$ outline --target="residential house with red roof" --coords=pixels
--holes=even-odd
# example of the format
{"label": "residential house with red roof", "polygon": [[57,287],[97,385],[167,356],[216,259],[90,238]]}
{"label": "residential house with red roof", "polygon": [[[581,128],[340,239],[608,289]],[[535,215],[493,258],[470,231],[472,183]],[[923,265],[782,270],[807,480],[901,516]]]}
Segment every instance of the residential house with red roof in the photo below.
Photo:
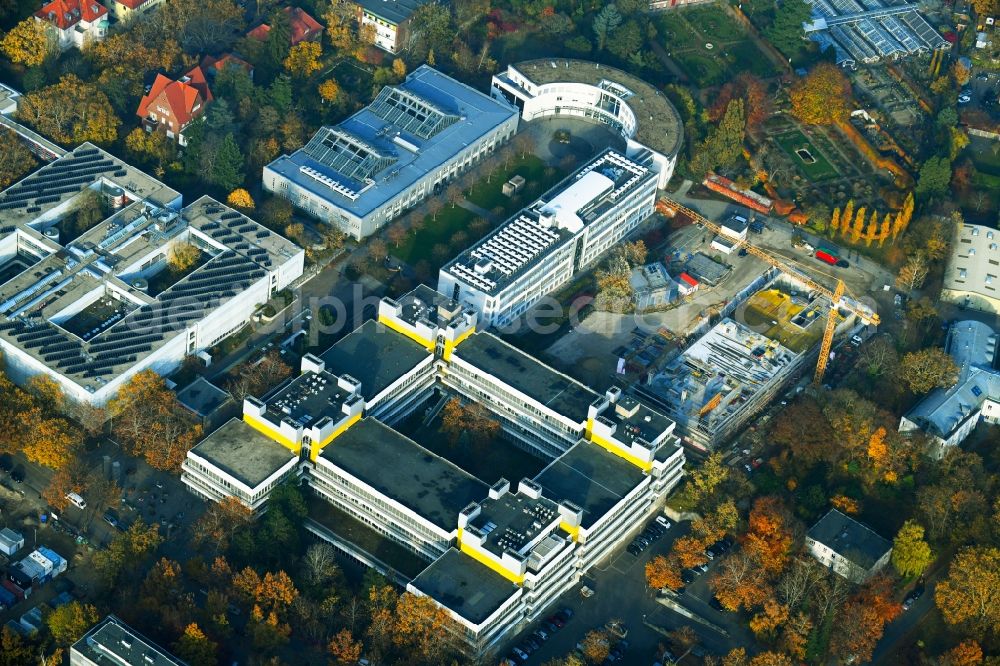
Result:
{"label": "residential house with red roof", "polygon": [[[291,29],[290,44],[294,46],[304,41],[316,41],[321,38],[323,26],[306,12],[299,7],[285,7],[283,11],[288,15]],[[263,23],[248,31],[246,36],[260,41],[266,41],[271,28],[268,24]]]}
{"label": "residential house with red roof", "polygon": [[54,42],[61,51],[74,47],[80,48],[93,41],[99,41],[106,36],[108,25],[108,10],[95,0],[51,0],[34,14],[36,20],[47,24],[54,36]]}
{"label": "residential house with red roof", "polygon": [[141,99],[137,112],[146,131],[152,132],[161,125],[165,127],[167,136],[176,140],[182,146],[187,144],[183,132],[186,127],[204,114],[205,108],[213,99],[203,70],[197,66],[175,81],[162,74],[158,74],[148,93]]}
{"label": "residential house with red roof", "polygon": [[103,0],[106,6],[110,12],[112,17],[117,21],[121,21],[142,13],[149,11],[163,3],[164,0]]}
{"label": "residential house with red roof", "polygon": [[201,64],[201,68],[210,79],[214,80],[214,77],[226,67],[238,67],[244,69],[252,80],[254,70],[253,66],[247,61],[232,53],[225,53],[217,57],[210,55],[204,57]]}

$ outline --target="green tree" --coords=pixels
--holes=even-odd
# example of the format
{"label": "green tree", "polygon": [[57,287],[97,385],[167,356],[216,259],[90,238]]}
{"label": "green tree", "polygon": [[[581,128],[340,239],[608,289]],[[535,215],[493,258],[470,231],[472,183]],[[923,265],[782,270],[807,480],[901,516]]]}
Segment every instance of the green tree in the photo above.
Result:
{"label": "green tree", "polygon": [[144,561],[162,542],[158,524],[146,525],[140,520],[132,524],[127,531],[115,535],[107,548],[96,552],[93,557],[94,569],[112,586],[125,573],[137,571]]}
{"label": "green tree", "polygon": [[775,17],[773,23],[763,32],[769,41],[788,58],[794,58],[805,45],[804,38],[803,23],[810,20],[811,6],[800,0],[786,0],[775,11]]}
{"label": "green tree", "polygon": [[206,636],[196,623],[189,623],[185,629],[183,634],[173,646],[176,655],[192,666],[215,666],[218,662],[218,646]]}
{"label": "green tree", "polygon": [[245,178],[243,170],[244,158],[233,134],[229,132],[219,146],[212,171],[208,176],[209,181],[225,190],[232,190],[240,186]]}
{"label": "green tree", "polygon": [[613,3],[609,3],[595,16],[592,27],[597,38],[597,50],[604,50],[610,37],[622,23],[622,17],[618,10],[617,5]]}
{"label": "green tree", "polygon": [[932,551],[924,538],[924,528],[918,523],[912,520],[907,520],[899,530],[894,540],[891,558],[893,566],[902,576],[914,576],[922,574],[933,559]]}
{"label": "green tree", "polygon": [[97,609],[93,606],[75,600],[57,607],[45,617],[45,622],[55,642],[61,646],[68,646],[81,638],[99,619]]}
{"label": "green tree", "polygon": [[268,23],[270,29],[267,34],[264,50],[267,58],[267,64],[276,72],[288,56],[291,46],[292,29],[288,13],[279,8],[272,11]]}
{"label": "green tree", "polygon": [[920,168],[915,193],[919,196],[931,197],[944,195],[948,189],[952,173],[951,162],[945,157],[936,156],[928,159]]}
{"label": "green tree", "polygon": [[636,20],[630,20],[614,31],[612,40],[608,45],[608,50],[615,55],[623,59],[627,59],[632,55],[641,52],[643,46],[644,38],[641,28]]}

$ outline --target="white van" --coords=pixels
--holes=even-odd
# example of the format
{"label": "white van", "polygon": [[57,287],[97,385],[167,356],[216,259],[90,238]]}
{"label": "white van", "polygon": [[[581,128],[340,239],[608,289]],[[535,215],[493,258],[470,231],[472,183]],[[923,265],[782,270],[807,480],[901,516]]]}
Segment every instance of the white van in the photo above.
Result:
{"label": "white van", "polygon": [[74,492],[69,492],[65,497],[68,501],[81,510],[86,508],[87,505],[85,500],[78,494]]}

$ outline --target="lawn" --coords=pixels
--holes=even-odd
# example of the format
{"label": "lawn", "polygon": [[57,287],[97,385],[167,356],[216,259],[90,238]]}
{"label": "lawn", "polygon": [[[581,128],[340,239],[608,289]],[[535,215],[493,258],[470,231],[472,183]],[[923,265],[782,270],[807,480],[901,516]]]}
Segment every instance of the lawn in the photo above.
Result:
{"label": "lawn", "polygon": [[[503,184],[516,174],[524,177],[527,183],[545,181],[545,163],[535,155],[528,155],[521,159],[517,159],[507,168],[499,168],[487,184],[486,179],[478,182],[467,196],[468,201],[488,210],[499,206],[508,211],[513,207],[511,198],[504,195],[502,191]],[[543,191],[552,185],[543,185]]]}
{"label": "lawn", "polygon": [[[418,262],[424,260],[434,263],[432,256],[432,251],[435,245],[442,244],[450,247],[450,243],[454,234],[460,231],[467,231],[468,224],[477,216],[462,207],[447,204],[437,215],[436,220],[428,215],[425,219],[425,224],[417,233],[408,235],[404,241],[397,247],[389,247],[392,255],[412,266]],[[455,248],[450,254],[455,254],[463,248]]]}
{"label": "lawn", "polygon": [[721,7],[714,5],[705,5],[683,9],[685,19],[696,27],[701,34],[706,36],[709,40],[716,43],[720,42],[727,43],[742,40],[744,36],[744,31]]}
{"label": "lawn", "polygon": [[672,57],[685,71],[694,83],[700,87],[708,87],[722,84],[726,79],[726,67],[719,57],[712,54],[702,46],[697,50],[692,50],[681,52],[674,52]]}
{"label": "lawn", "polygon": [[770,59],[763,54],[751,40],[742,40],[724,47],[726,51],[731,73],[735,74],[747,71],[761,78],[769,78],[777,74]]}
{"label": "lawn", "polygon": [[[818,148],[799,130],[795,130],[774,137],[774,139],[791,158],[806,177],[815,182],[835,177],[839,175],[837,171]],[[810,161],[802,156],[797,151],[806,150],[814,161]]]}

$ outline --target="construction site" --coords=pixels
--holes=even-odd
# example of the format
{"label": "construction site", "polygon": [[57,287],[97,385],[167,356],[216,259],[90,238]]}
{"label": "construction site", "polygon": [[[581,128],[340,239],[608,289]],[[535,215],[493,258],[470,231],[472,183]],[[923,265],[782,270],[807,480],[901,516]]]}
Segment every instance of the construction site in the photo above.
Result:
{"label": "construction site", "polygon": [[729,267],[714,284],[705,280],[666,309],[638,314],[596,312],[546,350],[548,356],[584,381],[591,381],[590,373],[628,388],[677,422],[677,431],[692,454],[706,453],[719,448],[795,381],[808,376],[820,383],[835,339],[846,339],[879,320],[874,311],[847,292],[845,278],[857,289],[861,279],[872,279],[860,271],[837,278],[821,267],[812,270],[807,258],[799,260],[796,249],[774,250],[773,234],[745,236],[737,244],[739,251],[725,257],[705,255],[703,250],[724,227],[675,203],[694,222],[671,236],[671,255],[665,263],[673,277],[688,275],[689,257]]}

